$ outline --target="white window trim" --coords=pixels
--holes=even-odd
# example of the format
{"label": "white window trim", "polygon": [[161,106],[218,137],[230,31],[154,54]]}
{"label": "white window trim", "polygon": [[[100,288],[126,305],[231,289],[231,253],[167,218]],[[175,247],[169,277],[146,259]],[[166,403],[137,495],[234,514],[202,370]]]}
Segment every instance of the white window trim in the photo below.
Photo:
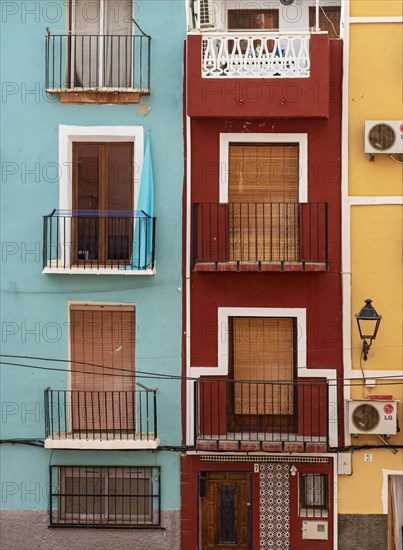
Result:
{"label": "white window trim", "polygon": [[[319,369],[307,368],[307,308],[297,308],[219,307],[218,312],[218,367],[190,367],[190,376],[196,378],[203,376],[227,376],[229,361],[229,317],[291,317],[296,319],[297,325],[297,378],[325,378],[330,381],[329,386],[329,406],[328,410],[329,416],[329,445],[336,448],[338,444],[338,434],[337,429],[338,423],[336,369]],[[193,433],[193,420],[194,400],[193,393],[190,389],[187,407],[188,431],[188,441],[192,441]]]}
{"label": "white window trim", "polygon": [[306,363],[306,308],[240,308],[230,307],[228,308],[218,308],[218,364],[217,375],[224,376],[228,375],[229,356],[229,320],[233,317],[247,317],[292,318],[296,319],[297,327],[297,372],[299,373],[301,369],[305,367]]}
{"label": "white window trim", "polygon": [[389,476],[398,476],[403,475],[403,470],[396,470],[382,469],[382,474],[383,478],[381,494],[383,511],[383,514],[388,514],[389,510],[389,500],[388,495],[389,497],[388,480]]}
{"label": "white window trim", "polygon": [[219,156],[220,162],[220,176],[219,203],[228,203],[228,184],[229,162],[229,143],[299,143],[299,165],[300,169],[299,188],[299,202],[304,203],[308,202],[308,134],[304,133],[220,133],[220,152]]}
{"label": "white window trim", "polygon": [[[134,151],[133,207],[136,211],[138,201],[144,154],[144,128],[140,126],[77,126],[59,125],[59,170],[60,174],[59,185],[59,210],[72,210],[72,188],[73,184],[72,147],[73,142],[124,142],[133,143]],[[63,273],[94,274],[94,270],[77,267],[72,269],[69,256],[65,261],[62,248],[59,264],[66,267],[62,270],[56,267],[56,260],[51,265],[43,270],[47,273]],[[125,274],[136,274],[155,273],[151,271],[121,270],[104,269],[98,272],[102,274],[108,273],[120,275]],[[67,227],[65,235],[63,225],[60,229],[60,241],[70,243],[71,239],[71,230]]]}

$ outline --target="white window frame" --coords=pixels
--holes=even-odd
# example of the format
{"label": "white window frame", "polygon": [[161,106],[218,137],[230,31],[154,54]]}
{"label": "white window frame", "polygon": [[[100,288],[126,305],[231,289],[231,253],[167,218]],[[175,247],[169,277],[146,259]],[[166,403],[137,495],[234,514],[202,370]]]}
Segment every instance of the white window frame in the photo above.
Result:
{"label": "white window frame", "polygon": [[[59,125],[59,210],[72,210],[73,186],[73,142],[126,142],[133,143],[134,151],[133,205],[133,211],[137,210],[140,185],[144,154],[144,128],[140,126],[75,126]],[[66,233],[61,225],[60,230],[60,242],[71,243],[71,227],[66,228]],[[65,259],[63,255],[65,247],[62,247],[59,265],[65,265],[65,272],[71,272],[70,255]],[[114,274],[142,274],[144,271],[128,270],[109,270]],[[75,268],[75,273],[94,274],[94,269]],[[57,261],[53,260],[46,272],[55,268],[55,273],[61,270],[56,268]],[[106,272],[106,268],[99,271]]]}
{"label": "white window frame", "polygon": [[210,374],[224,376],[228,375],[229,365],[229,336],[230,318],[237,317],[287,318],[292,318],[296,321],[297,327],[297,351],[296,349],[297,363],[296,367],[297,372],[306,365],[306,308],[231,308],[218,308],[218,370],[214,369],[214,374],[210,368]]}
{"label": "white window frame", "polygon": [[219,164],[220,169],[219,182],[219,203],[228,203],[228,195],[229,153],[229,145],[232,143],[257,143],[278,144],[297,143],[299,146],[299,167],[300,171],[299,184],[299,204],[308,202],[308,133],[220,133],[220,141]]}

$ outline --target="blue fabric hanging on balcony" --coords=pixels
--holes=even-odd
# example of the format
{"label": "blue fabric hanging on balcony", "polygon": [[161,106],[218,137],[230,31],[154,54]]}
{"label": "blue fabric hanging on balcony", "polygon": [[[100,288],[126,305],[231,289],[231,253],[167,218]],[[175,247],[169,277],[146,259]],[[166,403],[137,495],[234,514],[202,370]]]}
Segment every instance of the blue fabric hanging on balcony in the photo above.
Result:
{"label": "blue fabric hanging on balcony", "polygon": [[135,222],[133,246],[131,265],[132,269],[146,269],[152,267],[153,259],[153,234],[154,228],[153,224],[154,208],[154,180],[152,163],[150,131],[146,137],[143,164],[137,209],[144,214],[144,217],[138,218]]}

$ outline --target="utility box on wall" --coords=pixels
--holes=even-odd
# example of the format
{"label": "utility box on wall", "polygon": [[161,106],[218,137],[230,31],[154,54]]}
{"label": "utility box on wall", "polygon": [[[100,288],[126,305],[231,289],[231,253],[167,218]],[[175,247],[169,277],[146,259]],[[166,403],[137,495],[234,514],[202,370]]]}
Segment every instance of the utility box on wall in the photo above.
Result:
{"label": "utility box on wall", "polygon": [[324,521],[303,521],[302,528],[302,539],[307,540],[328,540],[328,523]]}

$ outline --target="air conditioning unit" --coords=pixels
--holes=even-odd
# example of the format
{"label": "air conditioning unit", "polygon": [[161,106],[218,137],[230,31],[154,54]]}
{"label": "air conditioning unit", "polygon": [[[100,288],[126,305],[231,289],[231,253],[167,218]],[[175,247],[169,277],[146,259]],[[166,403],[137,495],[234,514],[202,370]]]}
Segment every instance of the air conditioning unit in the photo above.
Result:
{"label": "air conditioning unit", "polygon": [[398,401],[394,400],[387,400],[353,399],[348,401],[348,408],[349,430],[349,434],[369,434],[392,435],[397,433],[397,405]]}
{"label": "air conditioning unit", "polygon": [[365,153],[374,154],[380,153],[389,154],[403,154],[403,125],[402,121],[372,121],[365,121]]}

